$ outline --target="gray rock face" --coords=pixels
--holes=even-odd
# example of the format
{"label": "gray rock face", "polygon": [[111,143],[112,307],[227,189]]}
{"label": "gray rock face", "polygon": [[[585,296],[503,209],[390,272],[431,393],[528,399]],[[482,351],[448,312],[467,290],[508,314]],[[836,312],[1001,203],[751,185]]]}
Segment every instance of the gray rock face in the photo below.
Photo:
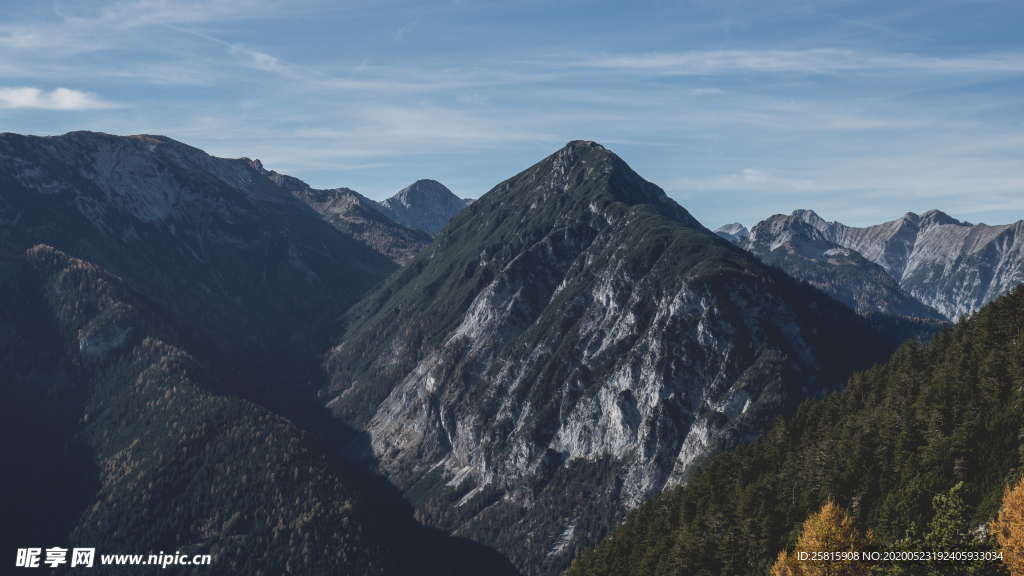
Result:
{"label": "gray rock face", "polygon": [[802,210],[793,213],[789,218],[802,221],[819,232],[822,238],[839,246],[850,249],[882,267],[898,283],[902,290],[952,320],[974,312],[986,303],[1024,281],[1024,221],[994,226],[961,222],[941,212],[933,210],[920,215],[909,213],[899,219],[873,226],[858,228],[824,220],[812,211]]}
{"label": "gray rock face", "polygon": [[472,201],[458,197],[442,184],[434,180],[423,179],[417,181],[380,203],[381,208],[391,219],[407,227],[423,231],[434,236],[458,213]]}
{"label": "gray rock face", "polygon": [[336,415],[369,431],[371,449],[388,476],[405,491],[424,521],[497,547],[527,574],[553,574],[562,570],[578,548],[594,543],[633,507],[667,485],[681,481],[704,455],[757,433],[770,420],[804,398],[842,383],[850,369],[881,353],[863,322],[844,306],[772,269],[706,230],[683,209],[608,150],[592,142],[575,142],[498,186],[455,217],[433,244],[350,313],[345,337],[328,357],[331,385],[321,395]]}
{"label": "gray rock face", "polygon": [[749,235],[749,231],[746,227],[739,223],[733,223],[722,226],[715,230],[715,233],[721,237],[726,239],[735,244],[740,245],[745,242]]}
{"label": "gray rock face", "polygon": [[816,221],[807,213],[798,213],[790,216],[776,215],[757,224],[745,238],[736,237],[735,243],[751,252],[764,262],[778,267],[794,277],[807,282],[849,306],[863,316],[868,317],[879,314],[937,321],[945,320],[940,313],[906,293],[895,279],[881,266],[867,259],[855,250],[843,247],[830,240],[828,235],[815,225]]}

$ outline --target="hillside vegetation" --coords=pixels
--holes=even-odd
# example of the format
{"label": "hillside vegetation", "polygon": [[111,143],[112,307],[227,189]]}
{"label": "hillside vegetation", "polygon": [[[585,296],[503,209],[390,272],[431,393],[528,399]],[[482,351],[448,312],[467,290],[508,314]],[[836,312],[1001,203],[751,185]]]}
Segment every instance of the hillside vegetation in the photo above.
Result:
{"label": "hillside vegetation", "polygon": [[[925,345],[909,341],[886,363],[854,376],[843,391],[803,405],[792,419],[777,422],[762,439],[711,458],[684,486],[664,493],[633,511],[627,522],[595,548],[577,557],[568,575],[689,575],[766,574],[780,550],[794,546],[803,522],[831,500],[848,510],[859,530],[869,531],[878,550],[928,550],[939,546],[982,551],[994,546],[984,527],[997,513],[1005,485],[1020,477],[1024,410],[1024,289],[1018,288]],[[884,574],[938,574],[1001,573],[1002,565],[902,563],[875,567]]]}

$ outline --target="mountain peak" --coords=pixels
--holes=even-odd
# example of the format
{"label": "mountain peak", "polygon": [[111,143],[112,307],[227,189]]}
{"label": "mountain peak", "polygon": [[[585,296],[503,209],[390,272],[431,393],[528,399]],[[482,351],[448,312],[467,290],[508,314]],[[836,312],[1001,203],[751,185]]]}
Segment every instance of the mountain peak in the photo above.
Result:
{"label": "mountain peak", "polygon": [[570,209],[592,211],[609,201],[626,206],[648,205],[665,215],[671,214],[674,219],[691,227],[703,228],[685,209],[673,200],[659,187],[640,176],[621,158],[611,150],[593,141],[573,140],[536,164],[502,183],[478,201],[488,205],[496,202],[529,206],[530,210],[555,203],[564,205],[559,210]]}
{"label": "mountain peak", "polygon": [[431,235],[436,235],[452,217],[468,205],[468,201],[457,196],[443,184],[434,179],[420,179],[401,190],[393,196],[379,203],[380,207],[387,216],[404,226],[425,232]]}
{"label": "mountain peak", "polygon": [[626,165],[623,161],[609,149],[596,142],[585,140],[574,140],[569,142],[550,157],[571,166],[577,162],[582,162],[586,163],[589,160],[601,162],[616,161],[621,164]]}
{"label": "mountain peak", "polygon": [[594,141],[586,140],[571,140],[562,148],[566,149],[581,150],[594,150],[609,151],[604,146]]}
{"label": "mountain peak", "polygon": [[717,235],[737,245],[742,245],[750,235],[749,231],[742,223],[732,223],[721,226],[714,231]]}
{"label": "mountain peak", "polygon": [[927,211],[921,215],[921,223],[922,227],[925,227],[937,225],[958,224],[963,224],[960,221],[939,210],[933,209]]}
{"label": "mountain peak", "polygon": [[792,212],[792,217],[796,218],[817,228],[820,226],[828,223],[814,211],[809,209],[797,209]]}
{"label": "mountain peak", "polygon": [[921,228],[925,228],[936,225],[959,224],[965,224],[965,223],[950,216],[940,210],[932,209],[919,214],[912,212],[908,212],[900,218],[901,221],[910,223],[916,225]]}
{"label": "mountain peak", "polygon": [[404,206],[410,206],[414,204],[418,201],[423,201],[427,200],[432,201],[459,201],[461,200],[444,185],[436,180],[430,179],[420,179],[401,190],[393,196],[384,201],[386,205],[398,201]]}
{"label": "mountain peak", "polygon": [[[800,391],[845,377],[813,374],[826,346],[801,334],[834,334],[843,359],[866,348],[849,345],[845,327],[861,332],[866,325],[838,303],[758,263],[749,255],[717,239],[661,190],[600,144],[575,140],[525,170],[498,184],[452,221],[426,251],[367,298],[347,318],[343,339],[326,358],[331,383],[320,394],[333,413],[368,431],[380,468],[401,488],[431,486],[407,493],[425,520],[472,538],[488,530],[487,543],[498,542],[526,574],[539,574],[546,565],[554,574],[591,535],[582,530],[573,535],[576,518],[614,518],[671,481],[681,482],[700,456],[752,428],[775,405],[794,405]],[[567,479],[585,476],[573,489],[595,495],[584,502],[563,498]],[[518,518],[491,530],[494,518]],[[527,551],[515,543],[527,540],[540,543]],[[765,361],[762,349],[771,345],[773,360]],[[791,375],[804,381],[776,385]]]}

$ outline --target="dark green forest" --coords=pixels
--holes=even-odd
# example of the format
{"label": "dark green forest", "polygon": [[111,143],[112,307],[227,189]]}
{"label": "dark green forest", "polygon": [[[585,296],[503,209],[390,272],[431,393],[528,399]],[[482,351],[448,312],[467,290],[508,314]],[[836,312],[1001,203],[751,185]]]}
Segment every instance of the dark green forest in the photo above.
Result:
{"label": "dark green forest", "polygon": [[[1024,289],[1018,288],[954,327],[939,333],[928,345],[909,340],[887,362],[852,377],[843,391],[803,404],[790,420],[778,420],[763,438],[711,458],[684,486],[668,490],[632,512],[626,522],[594,549],[579,555],[568,572],[569,576],[632,575],[766,575],[780,549],[793,547],[804,520],[831,499],[849,511],[859,529],[869,532],[875,550],[987,550],[995,545],[985,526],[997,513],[1005,485],[1018,479],[1022,469],[1021,439],[1024,435]],[[879,574],[1006,574],[1001,563],[902,563],[874,565]]]}
{"label": "dark green forest", "polygon": [[[19,547],[45,544],[96,547],[98,553],[157,553],[212,554],[214,567],[167,567],[166,574],[418,574],[424,564],[436,568],[433,573],[455,576],[468,573],[511,574],[513,569],[496,554],[476,544],[418,525],[400,498],[382,480],[343,459],[324,440],[322,432],[308,431],[250,401],[219,393],[210,369],[175,343],[180,339],[149,302],[106,271],[47,246],[36,246],[22,255],[0,257],[0,302],[11,304],[0,308],[0,388],[10,401],[0,407],[0,444],[20,472],[4,481],[9,494],[0,541]],[[94,573],[136,574],[139,568],[96,566]]]}

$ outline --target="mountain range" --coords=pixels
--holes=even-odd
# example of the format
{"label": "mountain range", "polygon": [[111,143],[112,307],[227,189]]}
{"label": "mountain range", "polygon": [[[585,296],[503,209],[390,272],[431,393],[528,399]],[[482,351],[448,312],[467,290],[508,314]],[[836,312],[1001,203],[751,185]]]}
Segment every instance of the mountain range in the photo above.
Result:
{"label": "mountain range", "polygon": [[718,229],[719,235],[756,254],[759,258],[817,286],[863,313],[878,312],[931,319],[938,315],[953,321],[977,311],[980,307],[1024,281],[1024,221],[994,226],[959,221],[937,210],[919,214],[909,213],[896,220],[861,228],[826,221],[811,210],[796,210],[789,216],[777,215],[764,220],[748,231],[742,225],[734,224]]}
{"label": "mountain range", "polygon": [[[214,554],[217,573],[488,574],[557,575],[576,558],[575,573],[599,572],[614,555],[605,537],[630,517],[656,518],[653,508],[695,485],[726,484],[717,474],[743,446],[778,430],[780,418],[803,418],[806,403],[834,397],[852,375],[884,360],[908,336],[945,335],[944,324],[968,315],[1021,281],[1020,225],[970,225],[934,212],[864,229],[826,222],[809,211],[771,218],[749,230],[736,224],[715,234],[606,147],[577,140],[469,202],[433,180],[420,180],[380,203],[347,188],[317,189],[247,158],[221,159],[166,137],[75,132],[50,138],[0,133],[0,440],[14,465],[6,476],[4,540],[20,546],[87,545],[109,554],[178,550]],[[781,537],[774,524],[757,535],[757,562],[776,551]],[[637,551],[632,521],[616,534]],[[985,479],[1007,472],[984,459]],[[681,516],[656,520],[672,535]],[[824,463],[819,445],[800,453]],[[807,512],[810,495],[785,513]],[[943,407],[935,427],[955,416]],[[987,364],[988,379],[1003,374]]]}
{"label": "mountain range", "polygon": [[[1007,576],[1017,573],[993,558],[999,551],[991,522],[1004,502],[1004,489],[1019,482],[1024,469],[1024,303],[1024,288],[1018,288],[994,300],[925,345],[909,340],[886,362],[853,376],[843,391],[804,404],[795,417],[780,420],[757,441],[711,457],[686,485],[670,489],[645,503],[597,547],[578,556],[567,576],[666,576],[682,574],[792,574],[772,567],[782,551],[791,549],[807,519],[824,506],[838,506],[849,514],[849,527],[867,535],[863,550],[877,551],[879,560],[858,563],[855,569],[830,568],[816,573],[957,576],[964,575]],[[907,551],[942,550],[950,560],[905,561]],[[836,532],[822,534],[819,546],[830,546]]]}
{"label": "mountain range", "polygon": [[[306,203],[342,232],[362,242],[375,251],[401,265],[406,264],[427,245],[452,217],[471,202],[457,197],[441,183],[433,180],[419,180],[383,201],[376,202],[348,188],[339,188],[326,190],[314,189],[298,179],[271,171],[266,173],[271,179]],[[254,165],[263,170],[257,160]]]}
{"label": "mountain range", "polygon": [[819,395],[840,385],[851,372],[885,356],[884,340],[846,307],[716,237],[662,191],[636,174],[616,155],[598,144],[578,140],[496,187],[456,216],[426,250],[347,313],[345,336],[326,358],[330,384],[320,392],[324,404],[351,426],[368,431],[374,459],[429,524],[494,546],[526,574],[552,574],[564,568],[575,553],[623,519],[627,511],[668,485],[681,483],[705,455],[751,437],[806,397]]}
{"label": "mountain range", "polygon": [[307,573],[413,574],[427,561],[440,574],[513,573],[502,557],[476,544],[420,526],[387,483],[341,457],[338,447],[359,434],[320,417],[310,395],[319,385],[318,359],[341,312],[399,266],[323,215],[256,161],[219,159],[165,137],[120,137],[79,131],[55,138],[0,134],[0,374],[2,444],[16,471],[5,475],[3,542],[16,546],[85,545],[104,553],[156,553],[162,550],[215,554],[218,574]]}

